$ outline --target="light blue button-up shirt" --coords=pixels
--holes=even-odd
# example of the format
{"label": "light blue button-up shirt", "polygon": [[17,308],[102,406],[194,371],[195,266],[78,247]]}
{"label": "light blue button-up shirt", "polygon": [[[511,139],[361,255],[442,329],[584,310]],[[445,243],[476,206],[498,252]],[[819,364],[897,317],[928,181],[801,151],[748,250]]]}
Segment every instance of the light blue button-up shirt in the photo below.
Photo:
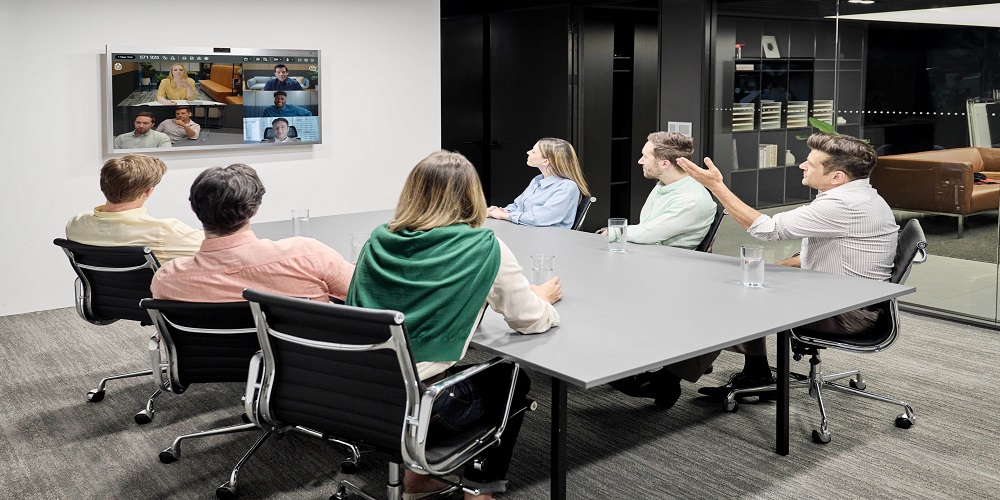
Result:
{"label": "light blue button-up shirt", "polygon": [[580,190],[574,181],[553,175],[546,178],[540,174],[535,177],[524,191],[510,204],[505,207],[509,212],[510,220],[516,224],[536,226],[551,226],[565,228],[571,228],[575,219],[576,211],[580,198]]}

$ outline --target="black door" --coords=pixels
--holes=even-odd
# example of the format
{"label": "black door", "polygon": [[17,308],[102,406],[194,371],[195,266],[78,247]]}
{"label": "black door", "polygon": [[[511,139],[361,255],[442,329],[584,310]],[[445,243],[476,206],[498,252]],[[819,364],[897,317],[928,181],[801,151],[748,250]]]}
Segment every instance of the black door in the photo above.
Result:
{"label": "black door", "polygon": [[570,70],[571,36],[569,29],[570,11],[568,7],[549,7],[538,9],[489,14],[489,98],[490,190],[487,195],[490,204],[503,206],[513,201],[539,171],[526,165],[526,153],[541,137],[556,137],[572,141],[570,134]]}
{"label": "black door", "polygon": [[442,19],[441,25],[442,105],[442,149],[460,152],[468,158],[476,168],[483,183],[484,192],[489,195],[489,156],[486,149],[487,140],[485,104],[487,98],[486,79],[486,36],[485,17],[480,14],[466,17]]}

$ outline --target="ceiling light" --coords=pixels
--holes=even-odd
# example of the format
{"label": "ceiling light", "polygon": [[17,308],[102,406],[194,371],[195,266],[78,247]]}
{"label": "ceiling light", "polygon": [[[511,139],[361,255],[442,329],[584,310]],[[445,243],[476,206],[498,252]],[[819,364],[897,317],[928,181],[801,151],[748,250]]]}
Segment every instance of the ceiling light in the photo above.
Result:
{"label": "ceiling light", "polygon": [[875,0],[848,0],[848,3],[859,4],[871,4],[875,3]]}

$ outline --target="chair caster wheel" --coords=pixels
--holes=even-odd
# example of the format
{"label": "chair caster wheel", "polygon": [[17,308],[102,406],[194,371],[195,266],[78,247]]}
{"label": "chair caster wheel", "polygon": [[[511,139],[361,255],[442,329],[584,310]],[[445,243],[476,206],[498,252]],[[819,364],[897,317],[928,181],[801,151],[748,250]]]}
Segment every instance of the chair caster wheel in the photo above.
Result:
{"label": "chair caster wheel", "polygon": [[820,444],[825,444],[829,443],[831,439],[831,435],[828,431],[826,432],[821,432],[817,430],[812,430],[812,438],[815,443]]}
{"label": "chair caster wheel", "polygon": [[165,464],[169,464],[178,461],[178,457],[174,456],[169,449],[159,452],[159,459],[161,463]]}
{"label": "chair caster wheel", "polygon": [[92,390],[87,393],[86,397],[89,402],[93,402],[95,403],[99,402],[103,400],[105,395],[105,391],[103,390],[97,391],[99,390]]}
{"label": "chair caster wheel", "polygon": [[152,415],[148,414],[143,410],[135,415],[134,418],[135,422],[140,425],[143,425],[151,422],[153,418]]}
{"label": "chair caster wheel", "polygon": [[232,500],[238,498],[236,487],[227,482],[221,486],[217,488],[216,493],[216,497],[221,500]]}
{"label": "chair caster wheel", "polygon": [[245,413],[244,412],[241,416],[241,418],[243,422],[248,424],[252,422],[249,416]]}
{"label": "chair caster wheel", "polygon": [[905,415],[899,415],[895,420],[895,426],[902,429],[908,429],[912,426],[914,422],[910,418]]}
{"label": "chair caster wheel", "polygon": [[851,387],[858,390],[865,390],[867,386],[866,382],[862,381],[858,381],[854,379],[850,379],[849,383],[850,387]]}
{"label": "chair caster wheel", "polygon": [[728,413],[734,413],[738,411],[739,406],[738,402],[734,400],[729,402],[728,400],[723,402],[723,410]]}
{"label": "chair caster wheel", "polygon": [[346,460],[341,463],[340,469],[342,473],[347,474],[355,474],[359,471],[359,467],[357,463],[349,460]]}

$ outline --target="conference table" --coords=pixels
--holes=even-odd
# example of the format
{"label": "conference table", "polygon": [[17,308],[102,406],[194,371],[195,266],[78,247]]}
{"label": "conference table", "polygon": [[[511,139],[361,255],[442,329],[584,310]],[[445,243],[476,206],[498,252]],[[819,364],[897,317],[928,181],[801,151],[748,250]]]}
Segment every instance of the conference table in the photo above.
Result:
{"label": "conference table", "polygon": [[[511,249],[522,266],[530,266],[531,254],[554,254],[555,270],[563,285],[563,299],[555,305],[561,320],[560,325],[542,334],[520,335],[507,326],[500,315],[488,309],[472,341],[474,348],[498,355],[552,378],[551,465],[551,499],[566,499],[566,432],[568,383],[586,390],[631,375],[772,334],[778,334],[776,428],[776,453],[788,455],[789,413],[789,328],[913,292],[913,287],[767,264],[763,288],[746,288],[739,283],[739,259],[664,246],[628,244],[627,253],[609,253],[605,236],[565,229],[528,227],[488,218],[485,224]],[[392,218],[392,210],[311,218],[308,234],[350,257],[350,232],[368,232]],[[275,239],[291,236],[290,220],[252,225],[258,237]]]}

